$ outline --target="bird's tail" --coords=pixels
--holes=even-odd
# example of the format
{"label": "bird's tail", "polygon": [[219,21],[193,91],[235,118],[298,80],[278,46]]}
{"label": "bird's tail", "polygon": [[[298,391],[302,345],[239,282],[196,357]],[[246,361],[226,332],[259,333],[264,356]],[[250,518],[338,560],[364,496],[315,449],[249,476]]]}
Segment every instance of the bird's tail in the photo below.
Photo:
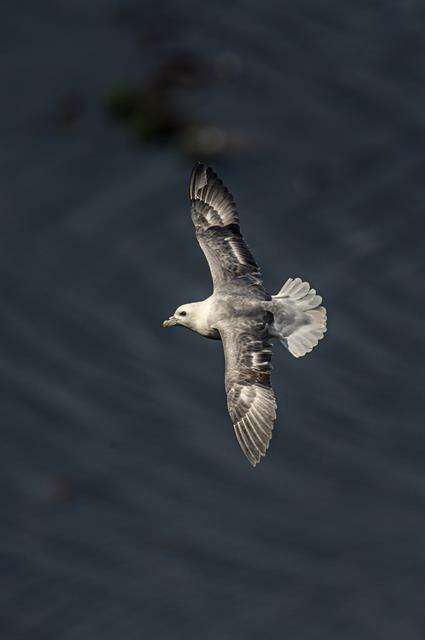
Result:
{"label": "bird's tail", "polygon": [[297,358],[303,356],[314,348],[323,337],[327,329],[327,318],[326,309],[321,305],[322,299],[310,286],[308,282],[304,282],[299,278],[289,278],[284,284],[281,289],[272,299],[271,303],[274,319],[271,329],[271,336],[279,339],[290,352]]}

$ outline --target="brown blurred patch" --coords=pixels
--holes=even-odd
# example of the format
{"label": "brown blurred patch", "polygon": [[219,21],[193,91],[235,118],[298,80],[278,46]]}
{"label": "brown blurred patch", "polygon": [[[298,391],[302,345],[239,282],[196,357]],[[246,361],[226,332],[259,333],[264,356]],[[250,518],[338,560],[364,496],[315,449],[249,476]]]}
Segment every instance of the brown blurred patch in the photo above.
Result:
{"label": "brown blurred patch", "polygon": [[212,158],[224,155],[229,152],[242,149],[246,150],[250,145],[239,135],[231,134],[212,124],[199,122],[194,115],[183,114],[176,104],[176,94],[195,91],[212,83],[232,76],[239,67],[239,62],[233,55],[223,56],[212,62],[187,51],[177,53],[169,57],[142,86],[123,86],[114,88],[107,98],[106,105],[107,111],[114,119],[123,123],[139,142],[155,144],[175,144],[182,153],[191,157],[202,158]]}
{"label": "brown blurred patch", "polygon": [[53,505],[56,504],[66,504],[72,502],[75,498],[75,484],[72,478],[59,474],[50,476],[47,478],[44,484],[42,495],[43,500],[48,503]]}
{"label": "brown blurred patch", "polygon": [[53,108],[53,122],[57,125],[65,129],[73,128],[77,124],[84,114],[86,110],[86,99],[81,91],[74,89],[61,94]]}

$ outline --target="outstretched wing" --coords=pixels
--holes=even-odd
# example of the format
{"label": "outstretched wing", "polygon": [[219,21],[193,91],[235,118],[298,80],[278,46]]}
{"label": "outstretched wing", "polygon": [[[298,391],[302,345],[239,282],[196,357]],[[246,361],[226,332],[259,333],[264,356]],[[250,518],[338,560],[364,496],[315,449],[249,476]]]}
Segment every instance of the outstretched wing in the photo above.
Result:
{"label": "outstretched wing", "polygon": [[223,343],[225,359],[225,384],[229,414],[232,420],[236,436],[244,453],[252,465],[256,465],[266,453],[269,445],[276,416],[276,400],[270,381],[272,352],[267,330],[268,314],[266,312],[255,319],[239,319],[236,325],[229,322],[221,323],[218,327]]}
{"label": "outstretched wing", "polygon": [[255,261],[241,234],[239,226],[239,219],[232,195],[213,171],[201,163],[197,163],[192,171],[189,188],[189,195],[192,205],[192,217],[198,241],[205,255],[209,265],[215,289],[221,285],[236,279],[241,279],[239,281],[263,290],[260,270]]}

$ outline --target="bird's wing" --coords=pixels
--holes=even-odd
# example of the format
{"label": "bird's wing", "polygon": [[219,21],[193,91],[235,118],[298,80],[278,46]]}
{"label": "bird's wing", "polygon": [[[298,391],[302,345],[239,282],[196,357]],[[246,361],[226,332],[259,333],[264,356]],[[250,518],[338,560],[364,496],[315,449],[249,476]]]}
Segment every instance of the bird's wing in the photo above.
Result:
{"label": "bird's wing", "polygon": [[209,265],[215,289],[220,286],[236,279],[240,282],[263,290],[260,270],[255,261],[241,234],[239,226],[239,219],[232,195],[213,171],[201,163],[197,163],[192,171],[189,188],[189,195],[192,205],[192,217],[198,241],[205,255]]}
{"label": "bird's wing", "polygon": [[245,455],[254,467],[265,454],[269,445],[276,416],[276,404],[275,395],[270,382],[271,366],[271,344],[268,338],[267,322],[269,314],[267,312],[254,319],[250,318],[238,319],[236,323],[228,321],[219,323],[218,329],[222,339],[225,358],[225,384],[228,408],[237,439]]}

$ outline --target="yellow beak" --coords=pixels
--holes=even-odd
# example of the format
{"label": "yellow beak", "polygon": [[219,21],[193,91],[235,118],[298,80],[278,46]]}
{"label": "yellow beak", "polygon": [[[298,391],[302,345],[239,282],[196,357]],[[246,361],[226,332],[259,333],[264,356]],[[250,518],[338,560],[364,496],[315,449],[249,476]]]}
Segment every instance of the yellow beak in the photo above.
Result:
{"label": "yellow beak", "polygon": [[171,316],[167,321],[166,319],[163,323],[163,327],[166,328],[168,328],[173,326],[177,324],[177,321],[175,317],[173,316]]}

